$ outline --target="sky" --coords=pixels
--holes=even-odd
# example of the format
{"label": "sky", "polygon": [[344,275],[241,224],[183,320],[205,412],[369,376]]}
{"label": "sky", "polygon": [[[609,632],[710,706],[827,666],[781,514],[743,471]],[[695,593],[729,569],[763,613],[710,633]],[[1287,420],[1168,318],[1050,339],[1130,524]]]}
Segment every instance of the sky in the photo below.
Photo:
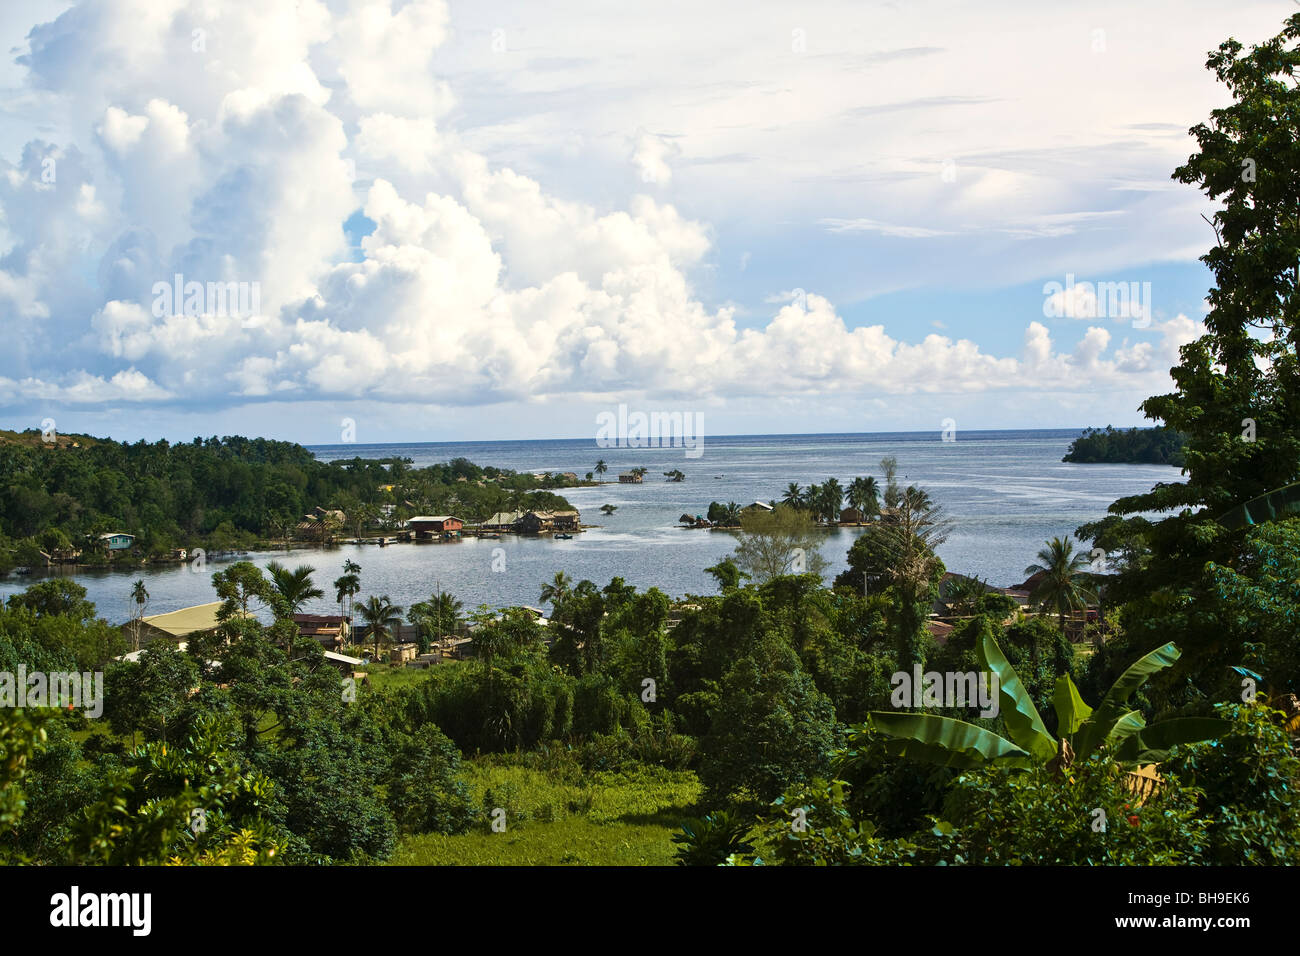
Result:
{"label": "sky", "polygon": [[595,435],[597,416],[614,409],[694,413],[709,434],[918,430],[1142,425],[1141,400],[1169,390],[1178,348],[1200,334],[1210,276],[1198,260],[1212,241],[1209,200],[1170,176],[1196,147],[1187,130],[1227,100],[1204,60],[1227,37],[1258,43],[1276,34],[1295,2],[1103,2],[1075,5],[998,2],[499,2],[495,0],[5,0],[0,18],[0,428],[50,427],[129,440],[246,433],[310,443],[519,439]]}

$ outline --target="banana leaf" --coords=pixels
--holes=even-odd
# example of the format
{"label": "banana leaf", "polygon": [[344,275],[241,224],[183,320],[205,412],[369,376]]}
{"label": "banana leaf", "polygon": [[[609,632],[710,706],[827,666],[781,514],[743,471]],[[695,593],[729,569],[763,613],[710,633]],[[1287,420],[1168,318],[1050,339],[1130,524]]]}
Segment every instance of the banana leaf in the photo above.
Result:
{"label": "banana leaf", "polygon": [[1160,721],[1126,737],[1116,751],[1116,759],[1125,762],[1152,763],[1166,759],[1171,748],[1176,745],[1195,743],[1216,738],[1228,732],[1232,725],[1230,721],[1216,718],[1186,717]]}
{"label": "banana leaf", "polygon": [[1080,728],[1074,744],[1078,760],[1085,760],[1110,735],[1117,722],[1126,716],[1124,706],[1130,697],[1151,675],[1171,666],[1180,658],[1181,652],[1173,643],[1169,643],[1145,655],[1124,671],[1107,692],[1096,709]]}
{"label": "banana leaf", "polygon": [[871,712],[871,728],[889,739],[883,743],[888,754],[961,769],[978,767],[992,761],[1004,766],[1031,767],[1036,763],[1030,754],[996,733],[963,721],[936,715],[904,712]]}
{"label": "banana leaf", "polygon": [[1172,642],[1150,652],[1131,665],[1112,685],[1103,698],[1099,708],[1112,705],[1117,707],[1126,702],[1135,690],[1143,684],[1148,677],[1174,664],[1181,656],[1181,652]]}
{"label": "banana leaf", "polygon": [[1092,713],[1092,708],[1084,702],[1068,673],[1061,675],[1057,682],[1054,693],[1054,702],[1058,723],[1058,735],[1071,737]]}
{"label": "banana leaf", "polygon": [[1132,735],[1141,731],[1146,725],[1144,718],[1139,710],[1132,710],[1115,721],[1105,740],[1106,746],[1116,746]]}
{"label": "banana leaf", "polygon": [[1235,530],[1248,525],[1255,525],[1278,519],[1286,515],[1300,513],[1300,482],[1273,490],[1233,508],[1217,519],[1218,523],[1230,530]]}
{"label": "banana leaf", "polygon": [[1035,756],[1042,762],[1050,761],[1057,754],[1057,744],[1046,728],[1029,694],[991,635],[985,630],[980,646],[981,657],[986,667],[997,675],[1000,687],[1000,712],[1011,740],[1017,747]]}

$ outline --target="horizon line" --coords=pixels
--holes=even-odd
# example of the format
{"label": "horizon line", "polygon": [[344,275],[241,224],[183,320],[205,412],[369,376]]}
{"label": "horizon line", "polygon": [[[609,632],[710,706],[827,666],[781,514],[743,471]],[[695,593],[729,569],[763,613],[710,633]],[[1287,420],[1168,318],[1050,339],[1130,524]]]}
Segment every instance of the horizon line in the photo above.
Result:
{"label": "horizon line", "polygon": [[[587,436],[520,439],[503,438],[481,439],[408,440],[404,441],[311,443],[298,442],[307,448],[344,448],[352,445],[369,447],[415,445],[454,445],[520,443],[536,443],[562,441],[595,441],[594,436]],[[924,435],[930,433],[941,434],[943,430],[930,428],[892,431],[840,432],[778,432],[722,434],[711,437],[704,436],[706,441],[742,438],[799,438]],[[957,430],[955,441],[959,442],[961,434],[1056,432],[1083,431],[1099,426],[1061,426],[1050,428],[970,428]],[[1140,430],[1158,427],[1154,425],[1142,426],[1119,426],[1116,431],[1134,428]],[[613,450],[626,448],[636,450],[635,446],[619,446]]]}

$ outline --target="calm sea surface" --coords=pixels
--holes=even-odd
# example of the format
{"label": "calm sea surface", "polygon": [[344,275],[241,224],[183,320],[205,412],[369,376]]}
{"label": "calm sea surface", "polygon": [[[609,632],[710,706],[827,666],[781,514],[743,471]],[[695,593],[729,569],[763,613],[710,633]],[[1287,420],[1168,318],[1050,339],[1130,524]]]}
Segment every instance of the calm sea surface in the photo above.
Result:
{"label": "calm sea surface", "polygon": [[[746,503],[779,499],[791,480],[805,486],[835,477],[845,486],[858,474],[882,478],[879,463],[887,454],[898,458],[901,482],[920,484],[948,511],[956,526],[939,553],[950,570],[978,575],[1002,587],[1019,582],[1047,538],[1071,534],[1078,525],[1104,516],[1111,501],[1180,477],[1178,469],[1151,465],[1073,465],[1059,461],[1078,430],[959,432],[955,442],[940,442],[938,432],[706,438],[701,456],[689,459],[682,448],[598,448],[593,439],[545,441],[312,446],[319,459],[404,456],[421,466],[463,456],[479,464],[529,471],[573,471],[582,476],[602,457],[609,465],[609,485],[560,491],[582,512],[584,523],[602,525],[566,541],[505,536],[499,541],[468,540],[439,545],[343,546],[327,549],[259,553],[249,558],[261,566],[273,560],[316,567],[316,582],[328,595],[308,611],[338,613],[330,586],[349,557],[361,565],[362,595],[386,594],[403,609],[440,588],[454,593],[467,607],[538,604],[541,584],[559,571],[603,585],[616,575],[641,588],[657,586],[674,596],[717,593],[712,578],[702,571],[733,550],[731,533],[680,529],[675,524],[681,513],[704,513],[712,500]],[[211,561],[203,574],[173,566],[126,572],[83,572],[76,575],[105,618],[117,623],[128,618],[130,582],[143,576],[151,597],[148,613],[159,613],[214,600],[209,573],[221,565]],[[832,567],[827,579],[842,570],[856,531],[844,529],[827,533],[822,551]],[[616,473],[641,465],[650,469],[642,485],[617,485]],[[35,579],[11,577],[0,583],[0,594],[14,593]],[[678,468],[688,476],[683,483],[668,483],[662,472]],[[494,571],[494,548],[504,551],[504,570]],[[597,509],[608,502],[618,508],[608,519]]]}

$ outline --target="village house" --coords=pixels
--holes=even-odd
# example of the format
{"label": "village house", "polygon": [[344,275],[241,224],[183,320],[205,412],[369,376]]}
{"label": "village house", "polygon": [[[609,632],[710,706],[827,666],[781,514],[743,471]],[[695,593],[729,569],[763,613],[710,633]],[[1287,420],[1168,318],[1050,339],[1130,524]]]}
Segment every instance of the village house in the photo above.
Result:
{"label": "village house", "polygon": [[850,506],[843,509],[840,513],[840,523],[847,525],[855,525],[863,523],[865,519],[864,513],[855,507]]}
{"label": "village house", "polygon": [[619,483],[642,483],[643,480],[641,474],[634,472],[623,472],[618,475],[618,479]]}
{"label": "village house", "polygon": [[350,641],[351,629],[351,620],[348,616],[335,615],[295,614],[293,620],[298,629],[299,637],[305,640],[314,640],[327,650],[334,650]]}
{"label": "village house", "polygon": [[455,516],[440,515],[436,516],[419,516],[413,517],[407,522],[407,526],[418,538],[439,537],[453,537],[459,535],[464,525],[463,520]]}
{"label": "village house", "polygon": [[[206,604],[184,608],[175,611],[142,617],[139,622],[139,646],[143,648],[156,641],[181,642],[195,635],[213,632],[218,626],[218,615],[222,602],[213,602]],[[134,636],[136,624],[132,622],[122,626],[123,633],[130,639]]]}
{"label": "village house", "polygon": [[302,537],[323,541],[332,536],[337,530],[341,528],[346,520],[346,514],[340,510],[329,510],[322,507],[316,507],[313,511],[303,515],[302,519],[296,526],[295,530]]}
{"label": "village house", "polygon": [[570,532],[580,530],[580,513],[574,510],[565,511],[531,511],[524,514],[516,524],[515,529],[526,534],[537,534],[549,532]]}
{"label": "village house", "polygon": [[133,546],[135,538],[131,534],[120,532],[99,534],[98,539],[100,547],[111,552],[128,550]]}
{"label": "village house", "polygon": [[480,530],[496,532],[507,531],[513,531],[517,522],[523,517],[524,511],[509,511],[494,514],[479,525]]}
{"label": "village house", "polygon": [[326,650],[323,656],[328,665],[333,667],[346,677],[352,677],[359,686],[369,686],[368,674],[357,669],[365,665],[365,660]]}

